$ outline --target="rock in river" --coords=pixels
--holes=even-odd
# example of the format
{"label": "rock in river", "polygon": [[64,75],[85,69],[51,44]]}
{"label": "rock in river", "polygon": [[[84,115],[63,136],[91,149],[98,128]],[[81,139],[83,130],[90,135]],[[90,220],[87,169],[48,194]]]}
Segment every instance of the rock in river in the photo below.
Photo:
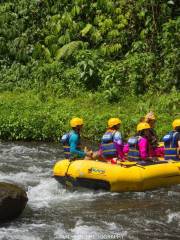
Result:
{"label": "rock in river", "polygon": [[14,184],[2,182],[0,182],[0,222],[4,222],[10,220],[11,220],[17,217],[21,214],[25,207],[28,200],[26,192],[20,187]]}

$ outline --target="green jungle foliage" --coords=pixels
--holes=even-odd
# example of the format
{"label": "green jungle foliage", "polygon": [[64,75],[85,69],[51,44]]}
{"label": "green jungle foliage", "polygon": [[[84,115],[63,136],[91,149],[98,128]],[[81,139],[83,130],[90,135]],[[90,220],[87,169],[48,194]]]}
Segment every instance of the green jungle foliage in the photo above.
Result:
{"label": "green jungle foliage", "polygon": [[[94,137],[95,130],[98,134],[105,128],[101,120],[105,120],[113,113],[127,117],[126,129],[128,134],[134,123],[140,116],[153,106],[156,111],[162,113],[163,108],[162,120],[166,122],[167,112],[178,106],[180,83],[179,79],[180,73],[180,32],[180,9],[178,0],[90,0],[0,0],[0,92],[1,96],[0,101],[0,137],[12,139],[37,139],[41,140],[54,139],[61,133],[61,129],[65,130],[64,124],[71,116],[80,114],[84,117],[88,116],[91,126],[87,125],[87,137]],[[99,107],[94,105],[92,99],[97,98]],[[94,112],[89,111],[89,107],[96,108]],[[176,114],[170,114],[168,121]],[[118,111],[119,105],[124,107]],[[82,105],[82,109],[80,109],[79,100]],[[90,131],[90,126],[95,129]],[[11,97],[9,91],[13,92]],[[155,105],[150,101],[154,101]]]}
{"label": "green jungle foliage", "polygon": [[173,88],[180,89],[180,83],[178,79],[180,72],[179,64],[180,20],[179,14],[180,10],[178,0],[149,0],[139,0],[135,1],[131,0],[98,0],[94,1],[80,0],[15,0],[2,0],[0,7],[0,77],[1,84],[0,90],[15,90],[24,88],[49,89],[58,97],[70,95],[72,91],[75,93],[72,88],[92,90],[100,89],[110,101],[115,101],[119,99],[122,94],[142,94],[148,91],[166,92]]}
{"label": "green jungle foliage", "polygon": [[180,94],[173,90],[170,94],[158,95],[145,94],[144,96],[134,97],[127,96],[119,103],[112,104],[105,100],[100,93],[85,93],[80,96],[73,99],[68,97],[59,99],[48,95],[46,93],[42,94],[42,92],[38,94],[32,91],[18,94],[15,92],[6,92],[0,95],[0,138],[7,140],[33,140],[58,141],[59,138],[64,132],[69,131],[69,121],[71,118],[76,116],[83,117],[85,123],[82,134],[84,138],[94,141],[100,141],[102,135],[106,129],[108,120],[110,117],[117,116],[122,119],[122,125],[121,130],[125,139],[135,134],[136,130],[136,126],[142,116],[144,116],[150,109],[157,113],[157,123],[156,128],[160,139],[168,130],[169,132],[172,128],[171,124],[175,117],[180,117],[180,113],[177,114],[179,104]]}

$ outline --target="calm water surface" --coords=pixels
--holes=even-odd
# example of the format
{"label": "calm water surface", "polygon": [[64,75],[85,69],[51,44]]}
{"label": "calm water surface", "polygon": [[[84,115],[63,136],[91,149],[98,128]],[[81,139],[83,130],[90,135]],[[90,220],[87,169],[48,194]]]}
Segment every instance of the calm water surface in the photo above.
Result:
{"label": "calm water surface", "polygon": [[27,192],[29,200],[25,210],[20,218],[10,223],[0,225],[0,239],[5,240],[46,240],[53,239],[57,240],[62,239],[84,240],[121,239],[131,239],[135,240],[142,239],[160,239],[175,240],[180,239],[180,185],[171,188],[141,193],[120,193],[96,192],[87,190],[71,192],[65,189],[52,178],[52,167],[57,160],[63,158],[62,150],[60,146],[55,144],[23,143],[0,143],[0,181],[15,182],[24,186]]}

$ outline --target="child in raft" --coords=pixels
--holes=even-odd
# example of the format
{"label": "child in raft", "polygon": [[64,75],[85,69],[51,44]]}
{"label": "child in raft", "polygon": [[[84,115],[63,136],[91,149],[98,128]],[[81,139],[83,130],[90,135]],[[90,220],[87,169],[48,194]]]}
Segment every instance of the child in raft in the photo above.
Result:
{"label": "child in raft", "polygon": [[149,134],[150,128],[151,128],[149,124],[145,122],[142,122],[137,125],[137,134],[133,137],[129,138],[128,143],[128,145],[126,145],[126,149],[125,152],[127,152],[128,160],[131,161],[141,161],[152,160],[152,157],[149,150],[151,148],[149,140]]}

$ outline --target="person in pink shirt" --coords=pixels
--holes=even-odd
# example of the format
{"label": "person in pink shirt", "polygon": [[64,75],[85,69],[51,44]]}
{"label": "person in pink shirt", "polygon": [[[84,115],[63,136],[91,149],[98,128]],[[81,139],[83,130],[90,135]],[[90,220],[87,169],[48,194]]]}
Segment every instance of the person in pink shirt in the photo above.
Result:
{"label": "person in pink shirt", "polygon": [[[131,161],[137,161],[150,159],[151,156],[150,155],[149,151],[150,147],[148,138],[149,134],[150,126],[148,123],[142,122],[137,125],[137,134],[133,137],[129,138],[128,143],[129,148],[128,155],[128,160]],[[127,152],[127,149],[126,150]]]}
{"label": "person in pink shirt", "polygon": [[149,141],[149,153],[151,157],[164,157],[164,148],[163,146],[159,146],[157,132],[156,134],[155,128],[156,118],[155,114],[151,111],[148,113],[147,113],[145,117],[141,118],[140,122],[145,122],[149,124],[150,126],[148,137]]}

